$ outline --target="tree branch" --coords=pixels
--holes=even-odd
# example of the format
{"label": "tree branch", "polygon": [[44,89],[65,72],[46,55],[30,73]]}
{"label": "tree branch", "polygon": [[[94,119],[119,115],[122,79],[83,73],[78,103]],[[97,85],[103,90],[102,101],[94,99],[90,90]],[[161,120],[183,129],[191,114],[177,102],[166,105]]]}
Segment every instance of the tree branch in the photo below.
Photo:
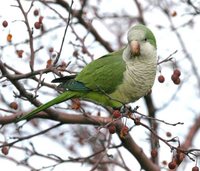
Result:
{"label": "tree branch", "polygon": [[124,125],[121,121],[119,121],[116,123],[117,133],[121,141],[123,146],[134,156],[135,156],[135,157],[140,164],[143,170],[144,169],[146,171],[160,171],[160,168],[156,165],[146,156],[141,147],[138,146],[132,138],[130,134],[127,134],[125,138],[124,138],[120,136],[120,132],[122,129]]}

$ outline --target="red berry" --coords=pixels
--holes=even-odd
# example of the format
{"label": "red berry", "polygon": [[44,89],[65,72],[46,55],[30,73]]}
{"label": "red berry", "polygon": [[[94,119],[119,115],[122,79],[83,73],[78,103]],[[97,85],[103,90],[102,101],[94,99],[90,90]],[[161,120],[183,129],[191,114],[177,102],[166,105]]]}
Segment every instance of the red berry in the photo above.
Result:
{"label": "red berry", "polygon": [[19,58],[22,58],[23,56],[23,52],[25,51],[21,50],[16,50],[16,52]]}
{"label": "red berry", "polygon": [[163,161],[162,162],[163,165],[167,165],[167,161],[165,160]]}
{"label": "red berry", "polygon": [[179,77],[180,75],[178,70],[172,74],[171,79],[174,83],[175,84],[177,85],[180,84],[181,81]]}
{"label": "red berry", "polygon": [[161,84],[162,83],[165,81],[165,77],[162,75],[161,74],[158,78],[158,80]]}
{"label": "red berry", "polygon": [[151,156],[152,158],[156,158],[158,154],[158,152],[156,148],[155,148],[151,150]]}
{"label": "red berry", "polygon": [[81,107],[81,103],[79,99],[74,99],[72,100],[72,104],[71,108],[75,110],[79,110]]}
{"label": "red berry", "polygon": [[50,59],[48,60],[47,61],[46,68],[48,68],[52,66],[52,60]]}
{"label": "red berry", "polygon": [[9,151],[9,148],[7,146],[3,146],[1,150],[4,155],[7,155]]}
{"label": "red berry", "polygon": [[34,13],[34,16],[38,16],[39,14],[39,10],[37,9],[35,9],[33,13]]}
{"label": "red berry", "polygon": [[8,105],[11,106],[9,107],[15,110],[19,109],[18,108],[18,104],[16,102],[12,102]]}
{"label": "red berry", "polygon": [[53,49],[55,48],[51,47],[48,49],[49,53],[51,53],[55,50]]}
{"label": "red berry", "polygon": [[9,33],[7,36],[7,41],[10,42],[12,41],[12,34]]}
{"label": "red berry", "polygon": [[77,50],[76,49],[73,53],[74,58],[75,57],[78,57],[79,54]]}
{"label": "red berry", "polygon": [[67,67],[67,63],[64,61],[62,61],[59,68],[59,71],[65,71]]}
{"label": "red berry", "polygon": [[192,168],[192,171],[199,171],[199,167],[195,166]]}
{"label": "red berry", "polygon": [[177,78],[174,82],[174,84],[179,85],[181,81],[180,78]]}
{"label": "red berry", "polygon": [[177,12],[175,11],[174,10],[171,14],[172,18],[173,17],[177,16]]}
{"label": "red berry", "polygon": [[7,27],[8,25],[8,23],[5,19],[2,23],[3,27]]}
{"label": "red berry", "polygon": [[40,22],[36,22],[35,21],[34,26],[36,29],[40,29],[41,27],[41,23]]}
{"label": "red berry", "polygon": [[110,134],[114,134],[116,131],[116,129],[115,125],[111,124],[113,125],[109,125],[108,127],[108,131],[109,129]]}
{"label": "red berry", "polygon": [[173,136],[172,135],[171,132],[166,132],[166,136],[169,137]]}
{"label": "red berry", "polygon": [[122,138],[126,138],[124,137],[128,134],[129,128],[127,126],[123,126],[120,132],[120,137]]}
{"label": "red berry", "polygon": [[171,79],[173,82],[177,80],[179,77],[173,73],[171,77]]}
{"label": "red berry", "polygon": [[172,161],[168,164],[168,168],[171,169],[175,169],[176,167],[176,163],[173,161]]}
{"label": "red berry", "polygon": [[114,110],[113,113],[112,113],[114,118],[118,118],[121,117],[121,114],[119,110]]}
{"label": "red berry", "polygon": [[173,73],[175,75],[179,77],[180,77],[181,73],[179,69],[175,69]]}

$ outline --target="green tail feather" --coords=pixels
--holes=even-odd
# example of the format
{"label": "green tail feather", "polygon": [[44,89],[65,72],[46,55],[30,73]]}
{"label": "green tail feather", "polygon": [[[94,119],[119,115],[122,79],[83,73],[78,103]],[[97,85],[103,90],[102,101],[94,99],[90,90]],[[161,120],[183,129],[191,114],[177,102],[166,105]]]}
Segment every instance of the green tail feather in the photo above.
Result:
{"label": "green tail feather", "polygon": [[26,115],[22,116],[18,118],[17,118],[16,122],[18,122],[22,120],[29,119],[31,118],[38,113],[45,110],[50,107],[54,105],[65,101],[74,97],[78,94],[77,92],[67,91],[61,94],[57,97],[46,103],[40,106]]}

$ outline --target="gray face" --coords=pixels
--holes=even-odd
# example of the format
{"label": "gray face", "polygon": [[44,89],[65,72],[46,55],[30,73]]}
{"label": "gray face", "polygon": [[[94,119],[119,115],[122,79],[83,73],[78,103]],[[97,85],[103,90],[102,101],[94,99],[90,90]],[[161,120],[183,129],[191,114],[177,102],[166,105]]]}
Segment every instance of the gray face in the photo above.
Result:
{"label": "gray face", "polygon": [[156,50],[156,40],[152,32],[146,27],[142,25],[137,25],[133,27],[128,31],[127,39],[128,37],[128,41],[129,43],[134,40],[141,42],[143,42],[147,41],[155,47]]}
{"label": "gray face", "polygon": [[135,40],[136,41],[142,41],[146,40],[144,31],[142,30],[137,30],[133,29],[129,31],[128,34],[128,40],[129,44],[130,42]]}

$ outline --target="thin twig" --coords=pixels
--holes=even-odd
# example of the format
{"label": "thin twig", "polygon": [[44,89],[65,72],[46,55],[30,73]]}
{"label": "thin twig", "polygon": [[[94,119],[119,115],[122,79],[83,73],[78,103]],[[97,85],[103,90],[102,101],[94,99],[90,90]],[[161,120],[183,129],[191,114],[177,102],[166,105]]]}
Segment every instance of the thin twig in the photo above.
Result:
{"label": "thin twig", "polygon": [[21,141],[29,139],[34,137],[45,133],[51,130],[52,129],[53,129],[62,125],[62,123],[59,123],[55,125],[42,131],[38,132],[38,133],[27,136],[21,137],[12,137],[12,139],[17,139],[17,140],[12,142],[1,145],[0,144],[0,148],[4,146],[11,146]]}
{"label": "thin twig", "polygon": [[61,55],[62,50],[64,43],[64,42],[68,28],[70,24],[71,16],[72,7],[74,2],[73,0],[72,1],[70,6],[69,15],[68,13],[68,18],[67,25],[66,25],[63,37],[60,48],[59,52],[53,64],[53,66],[57,63]]}
{"label": "thin twig", "polygon": [[28,11],[26,12],[25,12],[20,0],[17,0],[19,7],[24,17],[25,23],[28,31],[29,39],[30,55],[30,67],[32,72],[34,69],[34,62],[35,54],[34,50],[33,37],[33,31],[30,26],[29,24],[28,17],[28,15],[27,17],[29,10],[30,12],[30,8],[34,5],[31,3],[31,5]]}

